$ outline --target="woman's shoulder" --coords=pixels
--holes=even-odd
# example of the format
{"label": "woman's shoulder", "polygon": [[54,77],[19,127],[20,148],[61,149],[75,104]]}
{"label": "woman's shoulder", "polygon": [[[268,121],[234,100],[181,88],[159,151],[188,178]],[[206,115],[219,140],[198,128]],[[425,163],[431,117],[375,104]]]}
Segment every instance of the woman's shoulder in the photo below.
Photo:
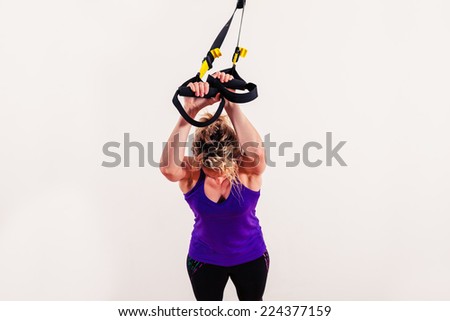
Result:
{"label": "woman's shoulder", "polygon": [[185,194],[192,189],[200,178],[201,176],[201,168],[194,158],[190,156],[185,156],[183,162],[185,167],[187,171],[187,174],[185,178],[179,181],[179,186],[184,195]]}
{"label": "woman's shoulder", "polygon": [[264,160],[257,158],[253,158],[245,155],[241,155],[238,162],[239,174],[239,179],[241,183],[249,189],[255,191],[260,191],[262,184],[262,175],[264,171],[264,167],[258,166],[259,162]]}
{"label": "woman's shoulder", "polygon": [[242,184],[249,189],[256,192],[260,191],[262,184],[262,175],[259,175],[251,174],[245,171],[239,171],[239,179]]}
{"label": "woman's shoulder", "polygon": [[[192,190],[204,174],[201,169],[201,165],[195,161],[193,157],[187,157],[187,155],[184,159],[184,165],[187,171],[187,174],[185,178],[179,181],[179,186],[183,194],[185,194]],[[260,191],[262,184],[262,174],[256,174],[250,171],[245,170],[245,168],[239,166],[238,173],[239,182],[249,189],[256,192]]]}

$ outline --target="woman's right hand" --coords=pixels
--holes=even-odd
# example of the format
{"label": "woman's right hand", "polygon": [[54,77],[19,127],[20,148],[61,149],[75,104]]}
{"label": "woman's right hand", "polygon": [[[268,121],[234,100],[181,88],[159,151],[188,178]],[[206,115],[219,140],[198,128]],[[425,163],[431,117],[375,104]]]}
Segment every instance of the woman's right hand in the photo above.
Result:
{"label": "woman's right hand", "polygon": [[184,103],[186,111],[197,114],[200,110],[219,101],[220,101],[220,92],[215,97],[209,98],[203,98],[209,91],[209,83],[205,82],[195,82],[193,83],[189,83],[187,86],[195,93],[195,97],[184,97]]}

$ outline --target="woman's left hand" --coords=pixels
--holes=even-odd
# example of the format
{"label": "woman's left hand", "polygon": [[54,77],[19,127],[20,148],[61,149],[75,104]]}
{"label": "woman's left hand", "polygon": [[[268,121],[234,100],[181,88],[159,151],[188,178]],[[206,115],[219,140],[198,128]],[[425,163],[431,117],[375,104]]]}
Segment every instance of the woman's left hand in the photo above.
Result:
{"label": "woman's left hand", "polygon": [[235,78],[232,75],[224,73],[225,72],[215,72],[212,76],[212,77],[217,78],[223,83],[225,83]]}
{"label": "woman's left hand", "polygon": [[[212,77],[217,78],[223,83],[225,83],[235,78],[232,75],[224,73],[225,72],[217,72],[213,74]],[[225,99],[225,108],[227,109],[236,106],[236,104],[229,101]],[[232,92],[236,92],[236,90],[231,89],[227,89]]]}
{"label": "woman's left hand", "polygon": [[184,97],[185,104],[185,108],[188,113],[192,113],[196,114],[202,109],[219,101],[220,101],[220,94],[218,93],[215,97],[209,98],[202,98],[209,93],[209,83],[205,82],[195,82],[193,83],[189,83],[187,86],[195,93],[195,97]]}
{"label": "woman's left hand", "polygon": [[[194,82],[187,85],[195,94],[195,97],[185,97],[185,108],[188,113],[196,114],[202,109],[219,101],[221,97],[219,92],[215,97],[211,98],[203,98],[209,91],[209,83],[205,82]],[[221,72],[216,72],[211,76],[218,79],[223,83],[225,83],[235,78],[232,75]],[[226,101],[225,107],[229,107],[232,103],[227,100]],[[235,92],[235,90],[228,89],[231,91]]]}

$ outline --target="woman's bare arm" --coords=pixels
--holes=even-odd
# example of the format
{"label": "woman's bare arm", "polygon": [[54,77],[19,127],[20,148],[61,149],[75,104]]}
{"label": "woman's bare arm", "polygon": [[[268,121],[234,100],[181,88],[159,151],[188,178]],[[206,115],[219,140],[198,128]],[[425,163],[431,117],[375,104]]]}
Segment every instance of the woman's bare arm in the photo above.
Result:
{"label": "woman's bare arm", "polygon": [[[186,178],[191,167],[185,162],[188,160],[184,155],[188,137],[191,126],[183,117],[180,117],[168,139],[163,151],[160,161],[160,169],[163,175],[172,182],[176,182]],[[195,92],[196,97],[185,97],[185,110],[193,119],[201,109],[214,103],[220,100],[219,96],[212,98],[201,98],[209,92],[209,83],[191,83],[187,85]]]}
{"label": "woman's bare arm", "polygon": [[[265,152],[261,137],[255,128],[241,110],[238,104],[227,101],[224,107],[232,123],[237,135],[240,145],[243,150],[243,157],[240,166],[247,174],[254,175],[258,175],[262,174],[266,167],[265,158]],[[218,78],[223,84],[234,78],[230,75],[222,72],[215,72],[212,77]]]}
{"label": "woman's bare arm", "polygon": [[241,166],[247,173],[255,175],[261,175],[266,168],[264,147],[260,135],[242,111],[239,105],[231,102],[226,102],[225,109],[228,115],[231,120],[237,135],[240,145],[243,150],[243,159]]}
{"label": "woman's bare arm", "polygon": [[[185,151],[185,147],[191,126],[191,125],[184,120],[184,118],[180,117],[168,139],[161,156],[160,165],[160,169],[163,175],[169,180],[175,182],[183,179],[186,175],[186,167],[184,163],[183,165]],[[187,110],[187,112],[191,117],[195,117],[196,113]]]}

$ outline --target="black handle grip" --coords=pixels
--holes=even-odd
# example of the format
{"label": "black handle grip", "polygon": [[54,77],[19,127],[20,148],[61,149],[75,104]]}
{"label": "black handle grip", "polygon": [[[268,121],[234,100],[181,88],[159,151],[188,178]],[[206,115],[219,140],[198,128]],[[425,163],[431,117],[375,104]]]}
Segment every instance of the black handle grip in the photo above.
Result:
{"label": "black handle grip", "polygon": [[[180,87],[179,88],[179,95],[185,97],[196,97],[194,92],[192,91],[190,87],[184,86]],[[205,98],[211,98],[216,96],[218,92],[219,92],[217,88],[210,88],[208,94],[202,97]]]}
{"label": "black handle grip", "polygon": [[[244,90],[246,86],[246,82],[242,80],[237,79],[233,79],[223,84],[226,88],[231,89],[235,89]],[[215,86],[216,82],[221,82],[215,78],[211,76],[208,77],[208,82],[210,85],[210,87],[207,95],[203,96],[203,98],[211,98],[216,96],[219,91]],[[180,96],[187,97],[196,97],[194,92],[192,91],[190,87],[186,86],[181,86],[178,90]]]}
{"label": "black handle grip", "polygon": [[240,79],[233,79],[229,81],[224,83],[220,82],[220,80],[209,75],[207,79],[207,81],[213,89],[214,88],[221,87],[225,87],[229,89],[245,90],[247,84],[244,80]]}
{"label": "black handle grip", "polygon": [[[246,85],[246,82],[242,80],[238,79],[233,79],[225,83],[222,83],[224,87],[228,88],[229,89],[233,89],[244,90]],[[215,79],[209,83],[213,85],[216,83],[220,83],[220,80],[217,79],[211,76],[210,75],[208,78],[209,81],[211,78],[213,79]]]}
{"label": "black handle grip", "polygon": [[248,91],[245,93],[236,93],[229,90],[222,84],[218,83],[220,84],[216,84],[217,87],[222,97],[232,102],[241,104],[243,103],[247,103],[257,98],[258,96],[257,86],[255,84],[251,83],[247,83],[244,89]]}

